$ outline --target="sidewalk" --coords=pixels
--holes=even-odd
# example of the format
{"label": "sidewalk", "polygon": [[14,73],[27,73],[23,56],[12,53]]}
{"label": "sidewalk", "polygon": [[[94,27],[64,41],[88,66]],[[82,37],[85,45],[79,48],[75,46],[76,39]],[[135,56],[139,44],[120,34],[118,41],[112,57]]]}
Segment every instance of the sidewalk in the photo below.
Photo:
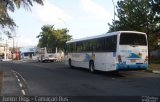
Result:
{"label": "sidewalk", "polygon": [[156,70],[152,70],[152,73],[160,74],[160,71]]}
{"label": "sidewalk", "polygon": [[18,82],[16,78],[12,72],[10,71],[12,70],[6,70],[8,71],[5,70],[4,72],[3,79],[2,94],[0,95],[5,96],[21,96],[22,94],[20,90],[20,88],[18,84]]}

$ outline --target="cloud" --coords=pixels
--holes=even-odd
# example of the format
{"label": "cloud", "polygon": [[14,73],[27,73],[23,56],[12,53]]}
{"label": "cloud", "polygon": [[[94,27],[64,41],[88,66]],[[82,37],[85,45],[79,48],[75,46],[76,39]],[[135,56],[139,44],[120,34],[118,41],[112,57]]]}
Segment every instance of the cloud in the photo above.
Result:
{"label": "cloud", "polygon": [[47,0],[44,2],[44,6],[41,6],[37,5],[36,8],[36,12],[40,20],[45,23],[49,23],[62,22],[58,19],[60,18],[64,20],[65,21],[71,20],[73,18],[71,16],[67,14],[61,9],[52,4],[48,1]]}
{"label": "cloud", "polygon": [[82,9],[89,14],[92,14],[88,16],[83,17],[85,18],[83,19],[91,18],[92,15],[92,18],[100,19],[103,20],[109,18],[111,18],[111,16],[109,12],[107,12],[105,8],[96,3],[91,0],[81,0]]}

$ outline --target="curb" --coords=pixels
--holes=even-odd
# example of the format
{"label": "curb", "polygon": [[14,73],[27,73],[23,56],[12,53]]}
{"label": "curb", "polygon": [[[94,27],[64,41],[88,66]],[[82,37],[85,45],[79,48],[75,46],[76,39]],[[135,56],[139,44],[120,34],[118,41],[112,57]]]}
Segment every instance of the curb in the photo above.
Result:
{"label": "curb", "polygon": [[156,70],[147,69],[146,72],[155,73],[156,74],[160,74],[160,71]]}
{"label": "curb", "polygon": [[160,71],[156,70],[152,70],[152,73],[159,74],[160,74]]}

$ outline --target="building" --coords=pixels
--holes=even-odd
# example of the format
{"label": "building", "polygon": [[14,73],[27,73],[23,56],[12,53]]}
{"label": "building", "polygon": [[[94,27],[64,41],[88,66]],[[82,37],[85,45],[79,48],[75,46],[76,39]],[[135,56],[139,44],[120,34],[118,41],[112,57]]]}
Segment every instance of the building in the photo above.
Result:
{"label": "building", "polygon": [[0,59],[11,59],[12,58],[12,54],[8,46],[8,44],[4,44],[0,43]]}
{"label": "building", "polygon": [[20,48],[21,58],[21,60],[37,60],[37,48],[35,47],[22,47],[24,48]]}

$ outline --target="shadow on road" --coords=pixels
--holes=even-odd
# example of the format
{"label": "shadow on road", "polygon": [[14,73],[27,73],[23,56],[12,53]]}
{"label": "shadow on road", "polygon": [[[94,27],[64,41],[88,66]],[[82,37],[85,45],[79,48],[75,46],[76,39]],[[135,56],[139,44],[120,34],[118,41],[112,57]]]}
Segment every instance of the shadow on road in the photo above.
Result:
{"label": "shadow on road", "polygon": [[88,69],[80,68],[71,68],[73,69],[67,68],[71,70],[76,70],[81,72],[88,73],[95,75],[104,76],[104,77],[117,78],[160,78],[160,75],[148,72],[147,72],[144,70],[139,70],[133,71],[135,70],[129,71],[111,71],[107,72],[101,71],[97,71],[93,73],[91,73]]}
{"label": "shadow on road", "polygon": [[76,67],[77,68],[71,68],[73,69],[69,68],[68,69],[72,70],[76,70],[82,72],[91,74],[96,75],[104,76],[109,77],[111,77],[114,78],[112,77],[116,78],[120,78],[124,77],[123,74],[122,74],[117,71],[111,71],[107,72],[101,71],[97,71],[97,70],[93,73],[91,73],[88,69]]}

